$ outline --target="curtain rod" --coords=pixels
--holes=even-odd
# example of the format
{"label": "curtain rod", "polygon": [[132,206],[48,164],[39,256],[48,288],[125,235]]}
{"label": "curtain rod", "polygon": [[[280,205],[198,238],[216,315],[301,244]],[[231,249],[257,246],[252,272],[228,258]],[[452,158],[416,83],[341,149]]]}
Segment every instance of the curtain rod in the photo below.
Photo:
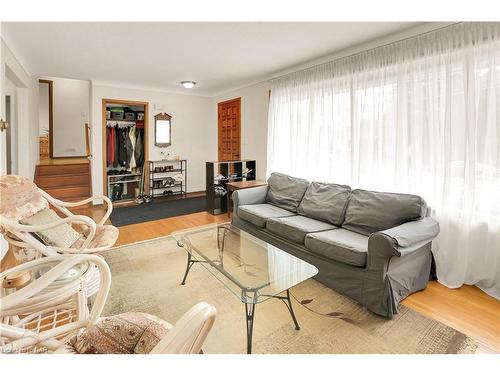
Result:
{"label": "curtain rod", "polygon": [[446,28],[453,27],[460,24],[465,23],[461,21],[457,22],[443,26],[424,32],[391,42],[390,42],[370,48],[341,57],[335,58],[331,60],[313,65],[309,67],[301,69],[274,77],[268,80],[268,82],[293,74],[305,71],[324,65],[329,64],[333,62],[348,58],[368,52],[374,50],[402,42],[422,36],[428,34],[433,33]]}

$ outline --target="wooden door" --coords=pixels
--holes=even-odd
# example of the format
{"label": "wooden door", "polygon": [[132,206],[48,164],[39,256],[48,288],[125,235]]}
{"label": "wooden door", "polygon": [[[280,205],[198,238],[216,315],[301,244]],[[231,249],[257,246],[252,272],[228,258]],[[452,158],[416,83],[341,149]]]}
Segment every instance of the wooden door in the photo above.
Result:
{"label": "wooden door", "polygon": [[241,156],[241,97],[227,101],[218,104],[218,157],[219,161],[223,161],[240,160]]}

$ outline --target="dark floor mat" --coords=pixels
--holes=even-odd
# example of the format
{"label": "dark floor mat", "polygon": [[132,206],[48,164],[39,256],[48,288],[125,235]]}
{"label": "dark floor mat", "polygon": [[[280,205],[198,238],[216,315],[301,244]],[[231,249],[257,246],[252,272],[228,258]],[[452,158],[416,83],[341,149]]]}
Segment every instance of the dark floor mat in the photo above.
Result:
{"label": "dark floor mat", "polygon": [[197,197],[181,199],[154,200],[149,203],[145,203],[138,205],[124,207],[114,208],[110,218],[113,225],[117,227],[156,220],[171,217],[190,214],[192,213],[201,212],[206,210],[206,200],[204,196],[200,197]]}

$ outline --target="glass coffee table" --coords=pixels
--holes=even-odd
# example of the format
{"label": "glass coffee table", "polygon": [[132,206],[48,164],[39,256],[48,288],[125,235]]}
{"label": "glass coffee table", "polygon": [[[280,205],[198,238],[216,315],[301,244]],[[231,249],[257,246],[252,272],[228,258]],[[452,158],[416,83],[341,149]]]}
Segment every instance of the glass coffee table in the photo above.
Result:
{"label": "glass coffee table", "polygon": [[319,271],[316,267],[296,257],[229,224],[215,224],[172,233],[178,245],[187,251],[187,265],[181,285],[184,285],[193,264],[200,263],[228,288],[245,305],[247,337],[247,354],[252,352],[252,335],[256,304],[271,298],[279,299],[284,302],[293,320],[296,330],[300,329],[292,307],[289,289],[298,284],[316,275]]}

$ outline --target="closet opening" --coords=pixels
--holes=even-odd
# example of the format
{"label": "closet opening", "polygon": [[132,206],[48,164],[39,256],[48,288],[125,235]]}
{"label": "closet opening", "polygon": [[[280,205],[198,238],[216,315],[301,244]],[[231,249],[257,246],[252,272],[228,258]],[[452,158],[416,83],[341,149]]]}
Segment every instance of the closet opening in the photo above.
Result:
{"label": "closet opening", "polygon": [[132,203],[141,199],[149,191],[148,154],[148,113],[148,102],[113,99],[103,99],[102,103],[103,133],[103,181],[104,193],[115,203]]}

